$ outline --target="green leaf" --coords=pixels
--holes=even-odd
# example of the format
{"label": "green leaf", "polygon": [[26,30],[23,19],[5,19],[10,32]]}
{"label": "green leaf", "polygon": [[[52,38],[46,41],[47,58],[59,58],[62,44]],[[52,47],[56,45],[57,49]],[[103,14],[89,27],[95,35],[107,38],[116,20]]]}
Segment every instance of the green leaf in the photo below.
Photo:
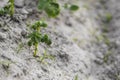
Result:
{"label": "green leaf", "polygon": [[76,11],[80,8],[76,5],[71,5],[70,8],[71,11]]}
{"label": "green leaf", "polygon": [[40,26],[43,27],[47,27],[47,24],[43,21],[38,21],[40,22]]}
{"label": "green leaf", "polygon": [[51,39],[48,39],[46,43],[47,45],[51,45],[52,43]]}
{"label": "green leaf", "polygon": [[56,17],[60,12],[60,7],[58,3],[56,3],[56,0],[39,0],[39,2],[38,9],[43,10],[46,12],[49,17]]}
{"label": "green leaf", "polygon": [[4,15],[5,11],[4,13],[4,9],[0,9],[0,15]]}
{"label": "green leaf", "polygon": [[47,45],[51,45],[52,43],[51,38],[50,40],[47,34],[46,34],[42,37],[41,42],[45,42]]}
{"label": "green leaf", "polygon": [[30,41],[32,40],[28,41],[28,46],[32,46],[32,41]]}
{"label": "green leaf", "polygon": [[51,2],[53,3],[50,3],[46,9],[45,10],[45,11],[48,15],[50,17],[56,17],[60,12],[60,8],[58,3],[57,3]]}
{"label": "green leaf", "polygon": [[39,32],[35,31],[31,33],[30,33],[28,37],[29,39],[30,37],[30,42],[29,40],[28,45],[30,45],[30,47],[33,43],[34,46],[35,44],[40,42],[41,40],[41,34]]}
{"label": "green leaf", "polygon": [[47,42],[48,38],[48,35],[46,34],[41,38],[41,42]]}
{"label": "green leaf", "polygon": [[31,27],[32,29],[37,30],[39,26],[40,27],[47,27],[47,24],[43,21],[38,21],[34,23]]}
{"label": "green leaf", "polygon": [[49,5],[49,1],[47,0],[39,0],[39,2],[38,9],[43,10]]}

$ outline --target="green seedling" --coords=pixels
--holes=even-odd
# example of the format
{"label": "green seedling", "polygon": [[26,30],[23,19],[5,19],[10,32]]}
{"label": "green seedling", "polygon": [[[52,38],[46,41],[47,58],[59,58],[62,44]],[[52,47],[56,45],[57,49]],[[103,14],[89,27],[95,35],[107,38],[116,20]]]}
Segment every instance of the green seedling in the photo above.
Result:
{"label": "green seedling", "polygon": [[47,27],[47,24],[43,21],[39,21],[35,22],[31,27],[32,29],[32,33],[28,34],[30,35],[27,37],[31,39],[28,41],[28,45],[31,46],[33,45],[34,47],[34,52],[33,56],[37,56],[36,55],[38,51],[38,44],[41,43],[39,42],[44,43],[48,45],[52,45],[50,44],[52,43],[47,34],[45,34],[43,35],[40,31],[43,26],[43,28]]}
{"label": "green seedling", "polygon": [[0,15],[4,15],[9,13],[9,5],[6,6],[0,9]]}
{"label": "green seedling", "polygon": [[57,17],[55,16],[59,15],[60,11],[60,7],[58,3],[57,4],[56,0],[39,0],[38,9],[46,12],[49,17]]}
{"label": "green seedling", "polygon": [[0,9],[0,15],[3,15],[8,14],[12,17],[14,14],[14,0],[9,0],[8,3],[9,4],[4,7]]}
{"label": "green seedling", "polygon": [[14,0],[9,0],[9,2],[8,2],[10,6],[9,10],[10,12],[9,11],[10,16],[13,16],[14,14]]}
{"label": "green seedling", "polygon": [[72,4],[74,5],[72,5],[65,3],[63,7],[66,9],[68,9],[72,11],[77,11],[79,8],[79,6]]}
{"label": "green seedling", "polygon": [[4,15],[5,14],[4,9],[1,8],[0,11],[0,15]]}
{"label": "green seedling", "polygon": [[36,56],[38,49],[38,43],[39,43],[41,38],[41,34],[38,32],[35,31],[31,33],[31,35],[30,33],[28,37],[30,38],[30,39],[28,43],[29,46],[32,46],[33,45],[35,49],[34,50],[34,56]]}
{"label": "green seedling", "polygon": [[76,11],[80,8],[76,5],[71,5],[70,8],[71,11]]}

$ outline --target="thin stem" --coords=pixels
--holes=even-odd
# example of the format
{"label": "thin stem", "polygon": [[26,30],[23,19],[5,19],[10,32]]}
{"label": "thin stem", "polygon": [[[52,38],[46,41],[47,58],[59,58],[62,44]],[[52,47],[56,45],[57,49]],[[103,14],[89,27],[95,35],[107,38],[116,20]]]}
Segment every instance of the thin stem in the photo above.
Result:
{"label": "thin stem", "polygon": [[14,14],[14,0],[10,0],[10,15],[13,16]]}
{"label": "thin stem", "polygon": [[37,27],[37,32],[40,32],[40,27]]}
{"label": "thin stem", "polygon": [[33,55],[35,58],[38,51],[38,43],[36,43],[35,46],[34,55]]}

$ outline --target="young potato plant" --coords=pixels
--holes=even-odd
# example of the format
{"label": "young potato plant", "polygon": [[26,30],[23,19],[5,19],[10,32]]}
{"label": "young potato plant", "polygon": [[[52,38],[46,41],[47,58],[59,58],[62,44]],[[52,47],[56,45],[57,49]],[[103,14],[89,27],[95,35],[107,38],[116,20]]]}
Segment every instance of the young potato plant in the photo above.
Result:
{"label": "young potato plant", "polygon": [[44,28],[48,26],[47,25],[44,21],[39,21],[35,22],[35,23],[31,25],[32,31],[28,36],[29,39],[28,44],[30,46],[34,46],[34,54],[33,55],[35,58],[38,51],[38,44],[40,43],[44,43],[48,45],[51,45],[52,41],[51,43],[51,38],[50,40],[47,34],[43,34],[40,32],[42,27]]}
{"label": "young potato plant", "polygon": [[14,0],[9,0],[8,3],[9,4],[4,7],[0,9],[0,15],[3,15],[8,14],[12,17],[14,14]]}
{"label": "young potato plant", "polygon": [[38,9],[46,12],[49,17],[55,17],[59,15],[60,11],[60,7],[56,0],[39,0]]}

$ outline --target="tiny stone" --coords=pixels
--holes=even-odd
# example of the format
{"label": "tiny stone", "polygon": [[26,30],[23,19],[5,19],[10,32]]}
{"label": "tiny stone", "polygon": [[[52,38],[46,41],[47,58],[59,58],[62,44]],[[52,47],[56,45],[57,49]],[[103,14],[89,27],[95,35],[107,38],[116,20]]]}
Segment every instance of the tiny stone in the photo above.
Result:
{"label": "tiny stone", "polygon": [[23,8],[21,11],[22,14],[28,14],[28,11],[27,10]]}
{"label": "tiny stone", "polygon": [[68,21],[67,21],[64,23],[70,27],[72,27],[72,23]]}
{"label": "tiny stone", "polygon": [[7,35],[1,32],[0,33],[0,41],[3,40],[5,40],[7,37]]}
{"label": "tiny stone", "polygon": [[6,26],[2,28],[3,33],[4,32],[9,31],[8,26],[7,28]]}
{"label": "tiny stone", "polygon": [[24,30],[23,31],[22,29],[21,34],[24,38],[27,36],[27,32]]}
{"label": "tiny stone", "polygon": [[15,6],[18,8],[22,8],[24,5],[24,0],[15,0]]}

